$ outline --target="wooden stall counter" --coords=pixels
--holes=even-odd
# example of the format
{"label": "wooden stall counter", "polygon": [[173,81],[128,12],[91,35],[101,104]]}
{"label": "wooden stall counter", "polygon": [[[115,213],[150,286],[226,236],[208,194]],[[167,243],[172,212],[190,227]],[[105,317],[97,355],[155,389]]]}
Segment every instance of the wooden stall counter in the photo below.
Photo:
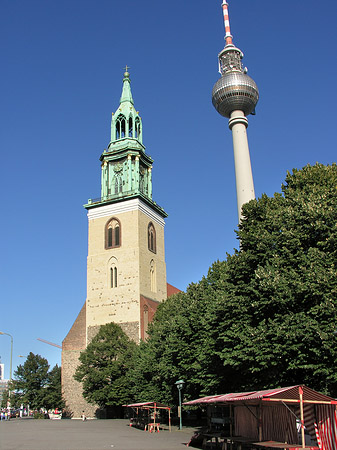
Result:
{"label": "wooden stall counter", "polygon": [[262,442],[256,442],[252,444],[254,446],[258,448],[282,449],[303,450],[319,450],[319,446],[307,446],[303,447],[299,444],[291,444],[274,441],[266,441]]}

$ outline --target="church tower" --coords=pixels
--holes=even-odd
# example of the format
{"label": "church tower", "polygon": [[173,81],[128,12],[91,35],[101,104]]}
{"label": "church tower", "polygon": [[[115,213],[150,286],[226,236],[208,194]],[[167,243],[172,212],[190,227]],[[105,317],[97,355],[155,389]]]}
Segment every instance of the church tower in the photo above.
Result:
{"label": "church tower", "polygon": [[146,154],[143,139],[142,120],[135,108],[131,91],[129,74],[126,70],[124,74],[122,93],[118,110],[112,115],[111,126],[111,141],[101,156],[101,198],[94,200],[90,199],[85,207],[88,212],[89,235],[88,243],[87,280],[87,304],[86,313],[88,342],[96,334],[100,325],[110,322],[117,322],[130,337],[137,342],[145,336],[150,312],[155,310],[157,303],[163,301],[167,296],[164,242],[164,218],[168,216],[163,209],[152,200],[152,168],[153,160]]}
{"label": "church tower", "polygon": [[101,156],[101,196],[97,199],[89,199],[85,206],[88,217],[87,299],[62,345],[62,389],[67,408],[72,417],[80,417],[83,410],[88,417],[95,415],[96,408],[87,404],[82,395],[82,385],[72,378],[78,365],[79,355],[87,346],[103,324],[114,322],[120,325],[127,335],[137,343],[142,339],[146,339],[148,325],[152,320],[158,305],[170,295],[180,291],[166,282],[166,273],[164,239],[165,211],[152,198],[152,168],[153,160],[144,151],[142,122],[139,112],[135,109],[131,90],[129,74],[127,70],[124,74],[122,95],[116,112],[112,114],[110,143]]}

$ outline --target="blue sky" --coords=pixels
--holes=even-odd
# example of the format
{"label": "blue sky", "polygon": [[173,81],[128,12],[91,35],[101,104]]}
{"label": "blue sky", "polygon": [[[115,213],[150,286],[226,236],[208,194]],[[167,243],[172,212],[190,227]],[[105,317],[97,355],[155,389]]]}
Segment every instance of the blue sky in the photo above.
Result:
{"label": "blue sky", "polygon": [[[166,257],[168,282],[184,290],[189,283],[200,280],[214,260],[223,259],[239,245],[234,231],[237,225],[237,216],[232,139],[226,120],[217,114],[211,103],[211,90],[218,77],[217,53],[225,46],[221,0],[122,1],[110,0],[0,0],[1,93],[0,141],[2,158],[0,182],[3,199],[1,227],[2,246],[0,330],[14,336],[13,367],[24,362],[17,355],[27,355],[31,351],[47,358],[51,365],[61,362],[61,351],[36,340],[40,338],[61,344],[86,298],[87,217],[83,204],[100,195],[100,154],[109,142],[111,112],[117,109],[122,87],[123,67],[130,66],[133,98],[143,120],[144,143],[148,154],[154,159],[153,178],[153,199],[169,213],[166,223]],[[256,116],[250,116],[248,133],[256,195],[279,191],[287,171],[317,162],[328,164],[336,161],[337,49],[337,3],[332,0],[301,0],[283,3],[269,0],[228,0],[231,25],[234,42],[245,54],[244,63],[261,91]],[[9,376],[10,338],[0,335],[0,355]]]}

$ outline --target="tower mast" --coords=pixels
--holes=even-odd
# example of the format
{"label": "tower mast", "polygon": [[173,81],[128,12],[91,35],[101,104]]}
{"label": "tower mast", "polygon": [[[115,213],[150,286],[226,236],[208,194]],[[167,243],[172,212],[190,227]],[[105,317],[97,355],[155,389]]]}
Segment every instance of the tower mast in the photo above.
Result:
{"label": "tower mast", "polygon": [[228,3],[224,0],[222,5],[225,29],[225,48],[218,54],[219,62],[219,71],[221,75],[220,79],[215,83],[212,93],[212,102],[217,111],[223,116],[229,118],[229,127],[232,132],[234,153],[238,215],[239,223],[242,218],[242,205],[255,198],[255,194],[246,129],[248,126],[248,121],[246,116],[254,112],[259,96],[258,88],[254,80],[247,75],[247,70],[243,68],[242,63],[243,53],[233,43],[230,27],[228,11]]}

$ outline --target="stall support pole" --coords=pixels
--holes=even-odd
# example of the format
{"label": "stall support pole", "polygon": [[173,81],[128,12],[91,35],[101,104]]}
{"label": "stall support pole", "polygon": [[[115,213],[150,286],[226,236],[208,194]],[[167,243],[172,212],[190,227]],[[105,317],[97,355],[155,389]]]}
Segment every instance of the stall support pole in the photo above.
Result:
{"label": "stall support pole", "polygon": [[302,448],[305,448],[305,439],[304,424],[304,420],[303,401],[303,390],[301,386],[299,387],[300,405],[301,424]]}
{"label": "stall support pole", "polygon": [[[233,435],[233,407],[234,406],[230,405],[230,437],[234,436]],[[230,445],[230,449],[232,450],[233,448],[233,443],[231,440]]]}
{"label": "stall support pole", "polygon": [[260,401],[259,408],[259,440],[261,443],[262,439],[262,401]]}

